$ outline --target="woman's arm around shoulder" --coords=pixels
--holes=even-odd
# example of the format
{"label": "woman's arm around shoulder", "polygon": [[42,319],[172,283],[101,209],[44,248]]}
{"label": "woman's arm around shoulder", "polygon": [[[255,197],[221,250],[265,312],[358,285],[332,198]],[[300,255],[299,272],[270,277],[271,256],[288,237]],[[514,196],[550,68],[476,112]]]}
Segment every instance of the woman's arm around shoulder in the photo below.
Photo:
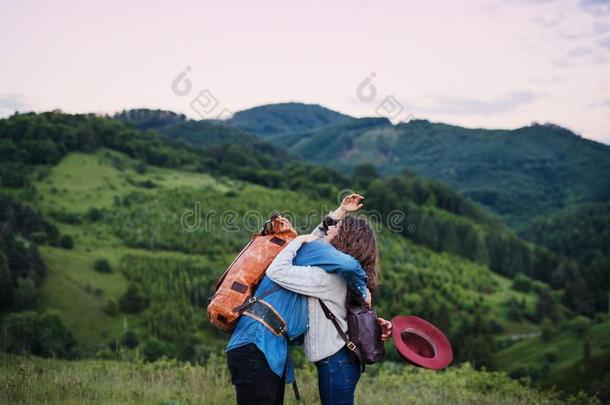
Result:
{"label": "woman's arm around shoulder", "polygon": [[300,235],[288,244],[276,257],[267,269],[266,274],[271,280],[290,291],[300,294],[314,297],[323,296],[332,290],[332,286],[336,277],[338,276],[330,274],[318,267],[314,266],[299,266],[293,265],[293,260],[302,244],[317,239],[316,235],[311,234],[307,235]]}

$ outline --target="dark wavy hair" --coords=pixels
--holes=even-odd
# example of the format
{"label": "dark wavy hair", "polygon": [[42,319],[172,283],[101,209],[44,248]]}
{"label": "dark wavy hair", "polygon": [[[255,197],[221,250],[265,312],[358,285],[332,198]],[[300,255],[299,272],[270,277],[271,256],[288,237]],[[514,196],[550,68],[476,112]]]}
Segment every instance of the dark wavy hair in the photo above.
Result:
{"label": "dark wavy hair", "polygon": [[367,274],[368,279],[367,286],[370,291],[374,290],[377,286],[378,253],[377,244],[375,233],[371,226],[365,218],[351,216],[347,216],[341,221],[338,233],[330,242],[335,248],[357,259]]}

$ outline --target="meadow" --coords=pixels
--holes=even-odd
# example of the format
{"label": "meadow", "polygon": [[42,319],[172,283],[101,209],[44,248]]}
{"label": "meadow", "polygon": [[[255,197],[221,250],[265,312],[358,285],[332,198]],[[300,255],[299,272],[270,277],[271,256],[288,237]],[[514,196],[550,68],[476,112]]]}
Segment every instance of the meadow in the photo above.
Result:
{"label": "meadow", "polygon": [[[0,346],[6,352],[57,359],[3,355],[2,370],[9,402],[68,401],[187,403],[233,401],[222,353],[229,336],[210,326],[205,309],[218,277],[269,215],[276,210],[289,217],[300,233],[310,231],[327,212],[338,205],[338,187],[352,187],[365,193],[368,214],[377,229],[381,263],[376,308],[379,315],[389,319],[398,314],[419,315],[440,327],[450,338],[455,356],[452,366],[442,373],[432,373],[406,366],[389,342],[385,361],[366,372],[358,394],[364,403],[402,403],[404,398],[414,403],[555,403],[575,400],[553,389],[609,397],[610,380],[604,380],[610,319],[594,312],[594,302],[579,299],[588,295],[576,263],[520,238],[497,219],[446,186],[407,173],[387,178],[376,177],[367,166],[357,168],[351,177],[293,159],[286,163],[277,159],[283,152],[258,141],[244,148],[229,141],[241,133],[203,122],[189,123],[188,139],[168,140],[156,132],[141,132],[107,118],[50,113],[0,120],[0,131],[7,130],[14,139],[0,141],[0,154],[17,159],[0,172],[0,293]],[[309,403],[316,403],[315,374],[300,351],[294,352]],[[198,131],[218,131],[213,140],[230,142],[222,145],[193,145],[188,142],[209,140]],[[28,135],[50,139],[25,142],[20,134],[29,126]],[[395,210],[407,214],[398,223],[389,223]],[[26,379],[38,382],[37,389],[27,391]],[[573,375],[579,383],[565,383]],[[579,401],[595,400],[580,394]]]}
{"label": "meadow", "polygon": [[[207,322],[204,308],[217,278],[235,254],[274,209],[285,208],[297,227],[304,231],[314,226],[320,214],[335,207],[333,201],[316,199],[294,192],[270,189],[244,182],[193,175],[186,171],[148,167],[143,175],[137,172],[138,162],[120,153],[103,149],[95,154],[72,153],[51,169],[45,178],[35,183],[37,198],[33,203],[56,224],[62,233],[71,234],[75,246],[69,250],[43,245],[40,250],[48,269],[48,277],[42,282],[40,308],[53,308],[60,311],[65,323],[82,344],[82,351],[92,356],[114,341],[122,341],[127,330],[134,332],[143,342],[150,338],[171,342],[173,355],[186,350],[192,360],[201,360],[224,344],[226,336],[215,331]],[[537,331],[536,324],[525,319],[511,320],[505,304],[510,300],[518,302],[523,314],[533,313],[536,299],[534,294],[514,290],[509,279],[489,271],[486,267],[446,253],[436,253],[381,226],[379,242],[382,255],[379,313],[389,318],[395,314],[412,313],[433,320],[457,339],[473,312],[493,322],[494,333],[504,335]],[[150,305],[136,313],[109,313],[105,310],[110,302],[118,303],[130,284],[147,293]],[[185,232],[181,225],[181,214],[195,208],[195,204],[201,205],[201,214],[222,212],[230,206],[235,216],[228,223],[216,214],[194,232]],[[95,260],[106,259],[113,270],[110,274],[94,271]],[[90,220],[87,213],[93,208],[100,211],[100,219]],[[152,189],[137,185],[148,180],[154,182]],[[232,232],[218,232],[223,227],[231,227]],[[482,357],[489,358],[492,353],[483,353]],[[493,350],[482,346],[474,349]],[[97,201],[88,200],[94,194]]]}
{"label": "meadow", "polygon": [[[230,381],[224,358],[212,355],[205,366],[197,366],[172,360],[162,359],[152,363],[132,363],[104,360],[88,360],[70,361],[0,354],[0,403],[20,404],[25,403],[57,403],[70,404],[103,403],[176,405],[181,404],[225,404],[234,402],[234,391]],[[474,403],[481,404],[599,404],[596,400],[583,396],[566,397],[552,392],[542,392],[510,379],[503,374],[490,372],[477,372],[466,364],[458,368],[452,368],[440,373],[408,366],[376,368],[371,367],[360,379],[356,393],[356,402],[364,404],[470,404]],[[319,404],[316,372],[313,366],[309,365],[296,371],[303,404]],[[286,386],[285,404],[296,404],[291,387]]]}

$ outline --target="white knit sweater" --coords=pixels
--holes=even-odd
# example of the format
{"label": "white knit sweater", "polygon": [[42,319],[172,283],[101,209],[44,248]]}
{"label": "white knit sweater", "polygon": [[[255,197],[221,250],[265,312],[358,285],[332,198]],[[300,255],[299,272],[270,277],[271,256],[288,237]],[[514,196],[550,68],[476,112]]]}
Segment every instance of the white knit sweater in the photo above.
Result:
{"label": "white knit sweater", "polygon": [[[266,271],[267,277],[286,289],[308,297],[308,307],[309,327],[305,336],[304,349],[307,359],[311,362],[319,361],[334,354],[342,348],[345,344],[331,321],[326,318],[318,300],[319,297],[335,315],[343,331],[347,332],[346,309],[346,302],[347,284],[339,275],[327,272],[322,268],[315,266],[297,266],[292,264],[295,256],[302,243],[297,240],[293,240],[279,253]],[[313,232],[320,236],[318,229]]]}

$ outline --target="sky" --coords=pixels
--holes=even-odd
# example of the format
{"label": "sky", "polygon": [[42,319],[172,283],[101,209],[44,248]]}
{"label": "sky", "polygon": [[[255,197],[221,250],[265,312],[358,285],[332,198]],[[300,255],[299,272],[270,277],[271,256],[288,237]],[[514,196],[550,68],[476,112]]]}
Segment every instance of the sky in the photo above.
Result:
{"label": "sky", "polygon": [[536,122],[559,124],[587,138],[610,144],[610,0],[390,1],[385,0],[231,1],[62,1],[0,0],[0,117],[17,112],[59,109],[72,113],[109,113],[132,108],[157,108],[175,111],[196,119],[225,117],[237,111],[263,104],[293,101],[318,104],[352,116],[387,116],[395,122],[417,118],[469,127],[516,128]]}

